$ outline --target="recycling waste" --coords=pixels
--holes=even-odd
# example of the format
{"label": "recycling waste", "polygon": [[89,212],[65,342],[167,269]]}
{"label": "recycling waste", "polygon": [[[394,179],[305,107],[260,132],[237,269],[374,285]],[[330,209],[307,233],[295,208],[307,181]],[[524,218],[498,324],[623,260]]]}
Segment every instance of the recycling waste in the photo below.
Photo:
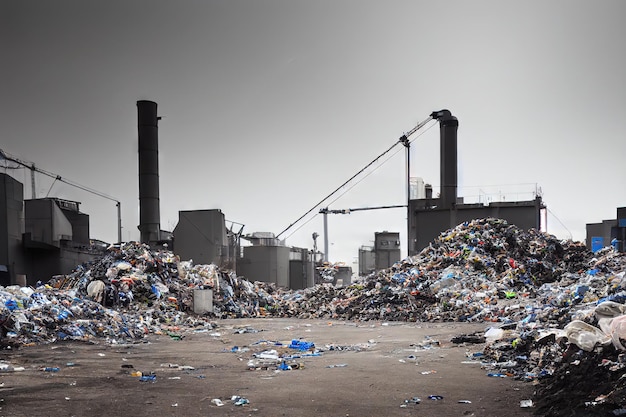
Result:
{"label": "recycling waste", "polygon": [[[435,322],[452,321],[485,323],[485,331],[478,334],[457,336],[453,341],[471,347],[478,343],[485,347],[479,352],[468,352],[468,359],[480,362],[487,375],[531,381],[540,385],[541,398],[533,399],[533,408],[547,415],[571,415],[572,408],[582,415],[626,409],[626,379],[621,379],[626,363],[626,255],[608,247],[593,253],[583,243],[566,240],[533,229],[523,230],[500,219],[487,218],[465,222],[442,233],[417,255],[403,259],[391,267],[354,280],[351,285],[339,287],[325,282],[297,292],[281,288],[272,283],[252,282],[214,265],[196,265],[166,250],[153,251],[146,245],[135,242],[112,246],[96,261],[78,266],[69,275],[57,276],[35,288],[13,286],[0,288],[0,346],[7,347],[69,339],[82,340],[101,338],[113,342],[142,339],[150,334],[174,334],[181,337],[183,331],[214,331],[220,318],[275,317],[333,319],[337,320]],[[570,383],[584,384],[588,389],[568,402],[570,414],[550,406],[549,402]],[[194,289],[212,289],[214,311],[200,315],[192,313]]]}

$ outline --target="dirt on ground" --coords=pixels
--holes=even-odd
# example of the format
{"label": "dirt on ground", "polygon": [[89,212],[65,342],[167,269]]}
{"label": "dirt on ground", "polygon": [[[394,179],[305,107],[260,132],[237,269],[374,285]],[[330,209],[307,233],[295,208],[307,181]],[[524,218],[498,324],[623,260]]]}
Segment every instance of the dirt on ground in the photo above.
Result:
{"label": "dirt on ground", "polygon": [[[92,416],[290,416],[479,416],[532,416],[533,408],[520,407],[521,401],[532,399],[534,384],[505,377],[489,377],[478,361],[469,362],[468,356],[482,351],[484,344],[454,344],[452,337],[484,330],[485,324],[453,323],[432,323],[354,322],[287,319],[239,319],[217,321],[217,327],[203,332],[183,332],[149,336],[142,342],[131,344],[114,344],[102,340],[95,343],[66,341],[2,351],[2,360],[17,370],[0,372],[0,416]],[[294,339],[312,343],[324,352],[318,356],[305,356],[284,361],[292,370],[279,370],[253,355],[272,350],[297,354],[298,351],[274,343],[288,344]]]}

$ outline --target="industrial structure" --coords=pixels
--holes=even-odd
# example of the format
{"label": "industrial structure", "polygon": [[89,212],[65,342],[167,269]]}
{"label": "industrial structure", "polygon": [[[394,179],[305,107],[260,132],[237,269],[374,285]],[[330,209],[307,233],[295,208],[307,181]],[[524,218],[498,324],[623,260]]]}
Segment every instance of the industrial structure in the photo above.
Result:
{"label": "industrial structure", "polygon": [[[252,281],[272,282],[280,286],[295,289],[311,286],[314,281],[314,253],[306,249],[288,247],[271,233],[256,233],[246,236],[241,235],[243,227],[237,232],[227,228],[224,214],[218,209],[179,211],[179,220],[172,233],[160,229],[159,169],[158,162],[158,121],[157,102],[143,100],[137,102],[138,128],[139,197],[141,242],[158,248],[167,243],[168,249],[173,250],[181,259],[190,260],[197,264],[214,264],[222,268],[233,270]],[[252,245],[241,247],[241,238],[247,239]]]}
{"label": "industrial structure", "polygon": [[363,246],[359,249],[358,268],[359,276],[365,276],[375,271],[389,268],[401,260],[401,248],[400,233],[384,231],[382,232],[375,232],[374,241],[374,247],[369,247]]}
{"label": "industrial structure", "polygon": [[138,163],[139,185],[139,223],[140,239],[141,243],[156,244],[161,241],[160,216],[159,181],[158,146],[158,122],[160,118],[157,114],[157,103],[145,100],[137,101],[138,129],[138,149],[139,159]]}
{"label": "industrial structure", "polygon": [[610,245],[619,252],[626,252],[626,207],[618,207],[617,212],[616,219],[604,220],[599,223],[590,223],[586,224],[586,244],[587,248],[595,252]]}
{"label": "industrial structure", "polygon": [[23,200],[23,184],[6,174],[0,173],[0,285],[5,286],[14,284],[27,285],[34,285],[38,280],[47,281],[54,275],[68,273],[78,265],[88,262],[102,254],[103,247],[89,238],[89,216],[79,211],[80,203],[56,198],[47,198]]}
{"label": "industrial structure", "polygon": [[463,198],[457,197],[457,141],[458,119],[447,110],[432,112],[431,117],[439,121],[440,127],[440,195],[433,199],[432,189],[426,188],[425,193],[425,198],[409,199],[408,204],[408,239],[409,245],[408,252],[409,256],[417,254],[438,236],[442,232],[463,223],[474,219],[491,217],[503,219],[520,228],[541,230],[541,224],[542,212],[545,208],[541,196],[537,194],[533,200],[509,202],[491,202],[488,206],[481,203],[471,204],[463,204]]}
{"label": "industrial structure", "polygon": [[316,272],[315,267],[319,261],[319,254],[305,248],[288,247],[271,232],[256,232],[242,237],[252,245],[241,247],[240,256],[237,260],[237,274],[243,276],[252,281],[272,282],[281,287],[295,289],[302,289],[314,285]]}
{"label": "industrial structure", "polygon": [[[218,209],[179,211],[178,223],[172,232],[161,230],[160,219],[158,144],[158,122],[157,103],[150,101],[137,101],[139,207],[139,228],[141,242],[158,249],[165,248],[174,252],[183,260],[191,260],[196,264],[215,264],[221,268],[231,270],[251,281],[271,282],[281,287],[300,289],[309,287],[320,281],[320,269],[328,268],[328,235],[326,218],[327,214],[348,214],[354,211],[399,208],[406,209],[407,217],[408,255],[414,255],[430,244],[441,232],[473,219],[491,217],[503,219],[523,229],[541,229],[542,212],[546,209],[538,192],[532,200],[467,204],[457,194],[457,140],[458,120],[447,110],[436,111],[397,141],[407,149],[407,205],[384,206],[331,210],[327,207],[320,210],[324,217],[324,252],[317,251],[317,233],[313,233],[314,249],[288,247],[280,237],[286,230],[277,235],[269,232],[259,232],[243,235],[243,224],[233,222],[229,229],[224,214]],[[114,198],[68,181],[60,176],[41,170],[34,165],[9,156],[3,150],[0,155],[5,159],[31,170],[33,198],[25,201],[23,184],[6,174],[0,174],[0,285],[29,284],[50,279],[53,275],[66,274],[79,265],[93,260],[102,254],[106,244],[89,238],[89,214],[80,212],[80,202],[54,198],[37,198],[34,194],[34,173],[39,172],[116,202],[118,213],[118,237],[121,242],[121,203]],[[431,119],[440,123],[440,193],[433,198],[432,187],[419,178],[410,177],[409,142],[408,137],[420,129]],[[373,271],[388,268],[400,260],[400,233],[383,231],[375,233],[374,248],[361,247],[359,251],[359,274],[364,275]],[[617,219],[587,225],[587,245],[592,251],[610,244],[623,252],[626,239],[626,207],[617,208]],[[351,281],[351,267],[338,268],[344,286]],[[379,159],[381,155],[353,177],[349,181]]]}

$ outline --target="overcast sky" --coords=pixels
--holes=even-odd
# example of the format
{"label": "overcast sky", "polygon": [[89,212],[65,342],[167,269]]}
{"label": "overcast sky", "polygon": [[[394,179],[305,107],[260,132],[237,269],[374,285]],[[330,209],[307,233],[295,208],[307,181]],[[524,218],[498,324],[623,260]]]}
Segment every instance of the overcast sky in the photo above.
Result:
{"label": "overcast sky", "polygon": [[[547,231],[561,238],[585,239],[585,224],[615,218],[617,207],[626,206],[624,118],[626,111],[626,1],[478,1],[264,0],[180,1],[0,0],[0,83],[0,148],[41,168],[122,201],[123,240],[138,240],[138,210],[137,99],[158,102],[161,227],[173,231],[180,210],[221,209],[227,220],[245,224],[244,233],[280,232],[394,143],[434,110],[449,109],[458,119],[459,196],[527,201],[539,189],[549,210]],[[330,261],[355,262],[360,245],[371,245],[376,231],[401,232],[402,254],[406,255],[406,211],[393,209],[329,216]],[[405,204],[405,150],[398,145],[384,163],[377,164],[356,182],[323,205],[335,209]],[[37,197],[50,196],[81,201],[81,210],[91,216],[91,237],[109,241],[117,240],[115,203],[38,175]],[[439,188],[439,126],[433,121],[411,138],[411,174]],[[312,232],[323,233],[323,219],[318,209],[283,235],[291,246],[312,247]],[[30,172],[5,170],[25,184],[25,198],[30,198]]]}

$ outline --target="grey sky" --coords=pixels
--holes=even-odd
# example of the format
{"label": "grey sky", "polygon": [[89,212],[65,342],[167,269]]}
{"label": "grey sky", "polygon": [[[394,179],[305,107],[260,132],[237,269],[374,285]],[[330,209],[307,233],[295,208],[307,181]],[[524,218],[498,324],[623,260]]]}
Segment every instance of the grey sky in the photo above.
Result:
{"label": "grey sky", "polygon": [[[615,207],[626,205],[623,117],[626,112],[626,27],[622,22],[626,12],[624,1],[341,1],[54,1],[0,1],[0,45],[2,49],[0,112],[0,149],[122,201],[124,239],[138,239],[138,201],[136,100],[155,100],[159,106],[161,223],[164,230],[175,227],[179,210],[221,208],[227,219],[246,224],[244,232],[280,231],[395,142],[401,135],[434,111],[447,107],[459,120],[459,195],[466,196],[493,193],[492,198],[529,199],[537,183],[550,210],[547,230],[562,238],[585,239],[585,224],[615,217]],[[360,245],[371,243],[377,230],[401,231],[404,255],[406,219],[403,209],[329,216],[330,260],[352,263]],[[405,203],[404,150],[397,146],[398,153],[330,206],[337,209]],[[49,195],[83,202],[81,209],[91,216],[92,237],[112,241],[116,239],[115,204],[56,182]],[[438,127],[433,121],[412,144],[411,173],[438,187]],[[321,215],[287,233],[289,245],[312,247],[311,232],[323,233]],[[53,181],[38,175],[38,196],[46,196]],[[30,196],[28,172],[12,173],[25,184],[26,197]]]}

